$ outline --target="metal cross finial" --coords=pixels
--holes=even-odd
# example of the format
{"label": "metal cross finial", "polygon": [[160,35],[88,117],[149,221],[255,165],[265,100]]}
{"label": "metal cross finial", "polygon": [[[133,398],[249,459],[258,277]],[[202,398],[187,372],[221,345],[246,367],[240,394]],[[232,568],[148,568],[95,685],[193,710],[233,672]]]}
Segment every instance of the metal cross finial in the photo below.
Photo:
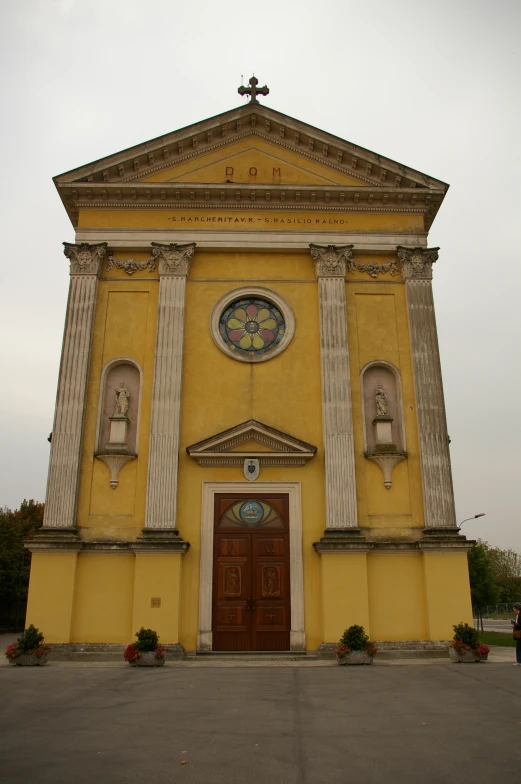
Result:
{"label": "metal cross finial", "polygon": [[246,94],[250,96],[250,103],[254,104],[258,104],[259,102],[257,99],[257,94],[261,94],[266,97],[269,93],[269,89],[265,84],[262,88],[257,88],[258,83],[258,79],[253,75],[249,80],[250,87],[239,86],[238,93],[242,96]]}

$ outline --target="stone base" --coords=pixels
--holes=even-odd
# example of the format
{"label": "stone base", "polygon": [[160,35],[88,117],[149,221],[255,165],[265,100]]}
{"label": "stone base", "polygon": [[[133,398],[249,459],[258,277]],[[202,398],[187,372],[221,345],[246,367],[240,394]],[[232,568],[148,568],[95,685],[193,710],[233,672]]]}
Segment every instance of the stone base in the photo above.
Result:
{"label": "stone base", "polygon": [[[411,659],[422,658],[437,659],[446,658],[449,641],[373,641],[378,650],[377,656],[378,660],[401,659]],[[317,650],[317,656],[321,659],[335,659],[335,649],[338,643],[322,643]]]}
{"label": "stone base", "polygon": [[144,652],[141,652],[140,656],[135,662],[131,663],[136,665],[139,667],[155,667],[164,666],[165,662],[165,656],[157,657],[156,656],[154,651],[148,651]]}
{"label": "stone base", "polygon": [[44,654],[39,657],[29,653],[18,656],[16,659],[8,659],[9,664],[15,666],[41,666],[45,665],[49,657],[49,653]]}
{"label": "stone base", "polygon": [[455,663],[473,663],[482,661],[486,661],[488,657],[483,657],[477,654],[473,651],[464,651],[460,653],[453,647],[449,645],[448,653],[449,651],[449,658]]}
{"label": "stone base", "polygon": [[134,542],[130,542],[130,548],[135,551],[140,552],[177,552],[183,555],[188,551],[191,544],[178,535],[178,529],[151,529],[142,529],[142,535]]}
{"label": "stone base", "polygon": [[369,655],[364,651],[352,651],[348,654],[343,656],[336,656],[338,664],[342,666],[347,665],[373,665],[373,656]]}
{"label": "stone base", "polygon": [[371,549],[372,544],[367,543],[360,528],[354,528],[332,529],[325,529],[324,534],[320,541],[313,544],[314,549],[319,553],[336,552],[344,550],[348,550],[358,552],[367,552]]}
{"label": "stone base", "polygon": [[[127,645],[117,643],[113,644],[103,643],[58,643],[53,645],[53,660],[60,661],[80,661],[84,662],[95,661],[123,661],[123,655]],[[165,653],[168,660],[183,660],[185,657],[185,648],[179,643],[165,644]]]}

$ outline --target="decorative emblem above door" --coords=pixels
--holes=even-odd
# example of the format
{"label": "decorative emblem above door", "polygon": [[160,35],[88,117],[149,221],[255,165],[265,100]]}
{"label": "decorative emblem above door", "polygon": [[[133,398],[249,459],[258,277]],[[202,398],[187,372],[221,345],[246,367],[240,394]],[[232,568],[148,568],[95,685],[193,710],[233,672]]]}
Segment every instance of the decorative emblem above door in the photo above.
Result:
{"label": "decorative emblem above door", "polygon": [[234,427],[187,447],[187,454],[202,466],[230,466],[243,467],[245,476],[249,480],[257,479],[261,467],[270,466],[302,466],[316,454],[317,447],[268,426],[256,420],[249,420]]}
{"label": "decorative emblem above door", "polygon": [[245,478],[249,481],[255,481],[258,477],[260,473],[260,465],[259,460],[255,458],[256,459],[244,459],[244,472]]}

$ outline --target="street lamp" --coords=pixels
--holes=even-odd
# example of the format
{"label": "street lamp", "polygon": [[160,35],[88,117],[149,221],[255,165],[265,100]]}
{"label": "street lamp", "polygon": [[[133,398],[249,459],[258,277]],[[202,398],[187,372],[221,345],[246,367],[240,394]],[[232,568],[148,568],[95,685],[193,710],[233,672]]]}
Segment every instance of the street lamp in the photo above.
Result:
{"label": "street lamp", "polygon": [[486,516],[486,513],[479,513],[475,515],[474,516],[467,518],[462,521],[458,527],[458,531],[460,529],[464,522],[468,521],[469,520],[479,518],[483,516]]}

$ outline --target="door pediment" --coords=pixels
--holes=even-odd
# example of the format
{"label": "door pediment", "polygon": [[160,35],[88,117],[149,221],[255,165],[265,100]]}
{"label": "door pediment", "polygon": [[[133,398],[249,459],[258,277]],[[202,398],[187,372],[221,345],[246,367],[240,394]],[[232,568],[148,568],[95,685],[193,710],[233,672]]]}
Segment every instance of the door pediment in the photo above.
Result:
{"label": "door pediment", "polygon": [[316,454],[317,448],[288,434],[270,427],[262,423],[252,419],[203,440],[186,448],[188,455],[202,466],[242,466],[245,459],[257,458],[262,466],[302,466]]}

